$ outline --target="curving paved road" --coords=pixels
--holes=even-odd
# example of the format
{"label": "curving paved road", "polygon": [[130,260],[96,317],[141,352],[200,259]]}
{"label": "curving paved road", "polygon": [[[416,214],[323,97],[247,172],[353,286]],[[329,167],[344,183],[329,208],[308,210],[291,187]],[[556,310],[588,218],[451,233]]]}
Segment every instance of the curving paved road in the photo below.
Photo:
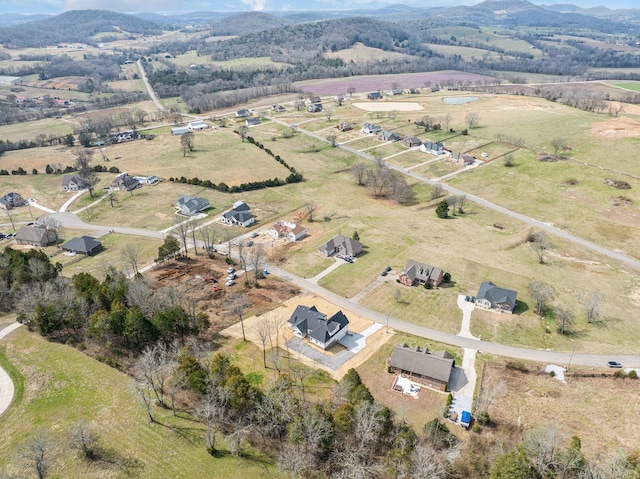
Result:
{"label": "curving paved road", "polygon": [[[14,392],[14,386],[10,377],[6,371],[0,367],[0,417],[7,410],[13,400]],[[14,323],[0,330],[0,340],[13,331],[21,326],[21,323]]]}
{"label": "curving paved road", "polygon": [[[640,356],[618,355],[611,355],[575,354],[522,348],[487,342],[477,339],[456,335],[414,324],[390,317],[388,321],[388,325],[397,330],[418,336],[435,340],[447,344],[497,355],[519,359],[551,363],[560,365],[577,364],[594,367],[604,367],[609,360],[619,361],[626,367],[640,367]],[[387,325],[387,316],[362,306],[351,300],[329,291],[311,282],[289,272],[269,264],[268,268],[270,272],[294,284],[300,288],[327,299],[342,308],[350,310],[368,319],[381,324]]]}

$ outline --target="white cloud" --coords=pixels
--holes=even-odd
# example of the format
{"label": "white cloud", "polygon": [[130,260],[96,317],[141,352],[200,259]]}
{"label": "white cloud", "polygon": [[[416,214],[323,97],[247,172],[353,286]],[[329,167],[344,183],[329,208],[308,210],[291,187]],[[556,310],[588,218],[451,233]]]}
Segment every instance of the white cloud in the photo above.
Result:
{"label": "white cloud", "polygon": [[245,4],[251,7],[252,11],[262,11],[265,9],[266,5],[266,0],[241,0],[243,4]]}

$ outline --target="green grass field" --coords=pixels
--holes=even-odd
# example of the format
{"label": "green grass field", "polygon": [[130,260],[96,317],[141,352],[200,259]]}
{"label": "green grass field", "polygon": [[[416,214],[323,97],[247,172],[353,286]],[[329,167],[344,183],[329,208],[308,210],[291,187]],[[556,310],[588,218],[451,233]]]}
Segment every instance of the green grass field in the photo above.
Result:
{"label": "green grass field", "polygon": [[626,82],[622,83],[610,83],[614,86],[637,92],[640,92],[640,82]]}
{"label": "green grass field", "polygon": [[[20,328],[0,344],[0,362],[16,380],[17,390],[15,401],[1,420],[3,440],[0,444],[0,469],[8,474],[32,474],[22,466],[18,456],[20,449],[29,436],[40,431],[47,432],[54,446],[54,461],[51,471],[54,477],[116,478],[128,477],[149,478],[235,477],[240,471],[247,479],[262,477],[282,477],[269,459],[249,450],[246,457],[236,458],[225,452],[222,439],[217,444],[222,450],[215,458],[206,452],[203,442],[204,426],[181,413],[179,417],[173,417],[169,411],[154,410],[154,414],[161,424],[150,424],[142,407],[132,392],[130,378],[68,346],[48,342],[37,335]],[[77,421],[83,419],[96,434],[100,446],[108,460],[87,462],[79,457],[69,446],[70,430]]]}

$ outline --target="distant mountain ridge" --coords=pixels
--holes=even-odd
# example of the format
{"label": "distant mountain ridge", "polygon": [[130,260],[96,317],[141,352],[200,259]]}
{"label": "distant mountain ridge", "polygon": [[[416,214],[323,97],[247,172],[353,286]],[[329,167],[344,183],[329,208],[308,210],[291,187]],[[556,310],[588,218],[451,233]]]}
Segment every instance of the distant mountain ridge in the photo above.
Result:
{"label": "distant mountain ridge", "polygon": [[102,32],[147,34],[152,35],[159,34],[163,31],[158,25],[131,15],[101,10],[74,10],[55,16],[35,21],[31,21],[10,27],[0,28],[0,43],[10,48],[37,47],[44,47],[64,43],[91,43],[93,35]]}
{"label": "distant mountain ridge", "polygon": [[[129,34],[155,35],[168,28],[179,28],[183,25],[198,25],[205,28],[211,27],[213,35],[236,36],[304,23],[357,17],[378,19],[382,21],[409,23],[422,20],[436,20],[444,24],[492,25],[513,28],[525,26],[543,26],[592,29],[604,32],[614,32],[623,25],[640,24],[640,9],[613,10],[606,7],[581,8],[571,4],[559,4],[547,6],[537,5],[527,0],[487,0],[476,5],[466,6],[419,8],[401,4],[387,5],[380,8],[324,11],[237,12],[216,12],[210,11],[168,15],[153,13],[125,14],[101,10],[73,10],[56,16],[0,15],[0,42],[9,48],[40,47],[64,43],[95,43],[93,36],[97,33],[113,33],[114,37]],[[101,41],[109,41],[109,35],[101,37]]]}

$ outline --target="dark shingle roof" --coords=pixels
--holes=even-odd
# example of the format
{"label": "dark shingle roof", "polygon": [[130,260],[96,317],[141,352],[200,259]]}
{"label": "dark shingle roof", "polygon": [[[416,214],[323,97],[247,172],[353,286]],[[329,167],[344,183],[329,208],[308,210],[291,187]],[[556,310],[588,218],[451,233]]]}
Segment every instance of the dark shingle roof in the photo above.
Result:
{"label": "dark shingle roof", "polygon": [[405,343],[395,346],[389,363],[391,367],[396,368],[414,373],[443,382],[448,382],[450,374],[455,362],[452,355],[445,351],[440,351],[430,354],[428,349],[421,350],[419,346],[411,347]]}
{"label": "dark shingle roof", "polygon": [[347,318],[341,310],[328,319],[326,315],[318,311],[315,306],[309,307],[298,305],[294,312],[288,320],[288,324],[299,331],[303,335],[308,335],[320,342],[325,343],[329,341],[333,336],[350,323]]}
{"label": "dark shingle roof", "polygon": [[478,299],[485,299],[491,302],[492,306],[506,303],[513,309],[515,308],[516,304],[517,291],[506,289],[497,286],[493,283],[489,281],[481,283],[477,296]]}
{"label": "dark shingle roof", "polygon": [[411,260],[409,260],[403,272],[405,274],[413,281],[417,279],[420,281],[426,282],[428,280],[437,281],[439,278],[442,271],[441,269],[436,267],[421,263]]}
{"label": "dark shingle roof", "polygon": [[78,238],[74,238],[62,245],[62,249],[64,250],[83,253],[88,254],[100,248],[102,244],[94,238],[89,236],[83,236]]}

